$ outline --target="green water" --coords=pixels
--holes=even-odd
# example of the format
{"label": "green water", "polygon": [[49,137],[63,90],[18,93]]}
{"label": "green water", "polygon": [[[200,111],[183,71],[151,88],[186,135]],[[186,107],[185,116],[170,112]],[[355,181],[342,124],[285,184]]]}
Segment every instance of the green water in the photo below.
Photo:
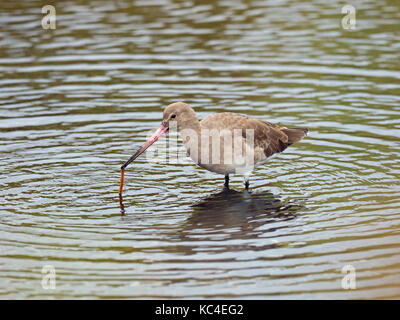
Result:
{"label": "green water", "polygon": [[[0,2],[0,11],[0,298],[258,298],[322,299],[400,298],[400,164],[400,5],[398,1],[352,1],[356,11],[356,29],[346,31],[341,25],[343,1],[183,1],[165,0],[143,1],[99,1],[63,1],[56,5],[56,29],[42,29],[41,1]],[[198,168],[188,159],[182,164],[148,163],[143,156],[126,170],[123,203],[125,215],[121,216],[118,193],[120,166],[146,138],[149,130],[159,127],[163,108],[174,101],[184,101],[192,106],[201,119],[214,112],[228,111],[241,113],[289,126],[309,127],[309,135],[255,171],[251,177],[250,193],[243,192],[242,177],[234,176],[230,185],[238,193],[222,194],[223,177]],[[356,271],[356,289],[342,289],[342,268],[349,265]],[[47,265],[54,267],[57,282],[54,289],[42,287],[42,268]]]}

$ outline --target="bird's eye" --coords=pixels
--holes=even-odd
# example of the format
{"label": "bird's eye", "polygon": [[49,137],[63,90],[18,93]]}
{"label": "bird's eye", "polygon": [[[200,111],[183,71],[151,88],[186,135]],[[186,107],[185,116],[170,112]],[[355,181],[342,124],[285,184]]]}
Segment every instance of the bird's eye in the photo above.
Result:
{"label": "bird's eye", "polygon": [[175,114],[171,115],[172,120],[174,118],[176,118],[176,114]]}

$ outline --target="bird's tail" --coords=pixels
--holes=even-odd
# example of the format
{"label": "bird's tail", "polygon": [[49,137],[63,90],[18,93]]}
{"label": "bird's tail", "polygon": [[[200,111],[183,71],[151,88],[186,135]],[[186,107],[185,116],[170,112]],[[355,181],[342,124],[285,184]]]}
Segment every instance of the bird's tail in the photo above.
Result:
{"label": "bird's tail", "polygon": [[288,136],[288,143],[291,144],[292,144],[299,141],[305,136],[307,135],[308,131],[308,129],[304,128],[285,128],[281,130]]}

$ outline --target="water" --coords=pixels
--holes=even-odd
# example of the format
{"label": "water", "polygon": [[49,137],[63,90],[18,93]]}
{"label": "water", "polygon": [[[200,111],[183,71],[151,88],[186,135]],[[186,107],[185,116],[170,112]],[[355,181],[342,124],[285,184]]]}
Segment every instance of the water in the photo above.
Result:
{"label": "water", "polygon": [[[357,22],[355,30],[344,30],[341,25],[343,2],[310,1],[306,4],[295,1],[97,1],[66,1],[56,6],[57,13],[56,30],[41,29],[41,1],[0,2],[0,166],[0,298],[199,298],[400,298],[400,164],[400,5],[394,1],[355,1]],[[212,113],[230,110],[290,126],[309,127],[309,136],[274,158],[250,177],[250,193],[243,192],[242,178],[238,175],[231,180],[233,192],[222,195],[223,177],[203,170],[186,160],[184,164],[149,164],[143,156],[126,170],[123,202],[125,215],[121,215],[118,193],[120,166],[145,139],[149,130],[159,126],[162,108],[175,101],[186,101],[203,118]],[[356,271],[356,289],[342,289],[342,268],[349,265]],[[44,289],[42,269],[46,264],[56,268],[56,289]]]}

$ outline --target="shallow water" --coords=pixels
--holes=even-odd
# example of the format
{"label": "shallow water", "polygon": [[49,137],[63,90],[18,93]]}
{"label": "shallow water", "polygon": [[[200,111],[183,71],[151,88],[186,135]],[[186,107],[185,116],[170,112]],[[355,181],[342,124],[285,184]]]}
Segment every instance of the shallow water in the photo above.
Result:
{"label": "shallow water", "polygon": [[[395,1],[355,1],[357,23],[354,31],[341,28],[341,2],[311,1],[307,4],[294,1],[193,1],[156,0],[152,1],[66,1],[56,6],[57,14],[56,30],[41,28],[41,1],[0,2],[0,166],[0,298],[163,298],[400,298],[400,164],[400,5]],[[198,168],[188,160],[181,164],[148,163],[143,156],[126,170],[122,216],[118,194],[120,166],[160,123],[162,108],[175,101],[184,101],[190,104],[202,119],[213,112],[234,111],[289,126],[308,127],[311,133],[304,140],[292,146],[255,171],[250,180],[250,193],[244,192],[242,178],[238,175],[231,180],[232,193],[222,193],[223,177]],[[349,265],[356,270],[356,289],[342,289],[342,268]],[[42,288],[42,267],[53,266],[56,274],[56,289]]]}

